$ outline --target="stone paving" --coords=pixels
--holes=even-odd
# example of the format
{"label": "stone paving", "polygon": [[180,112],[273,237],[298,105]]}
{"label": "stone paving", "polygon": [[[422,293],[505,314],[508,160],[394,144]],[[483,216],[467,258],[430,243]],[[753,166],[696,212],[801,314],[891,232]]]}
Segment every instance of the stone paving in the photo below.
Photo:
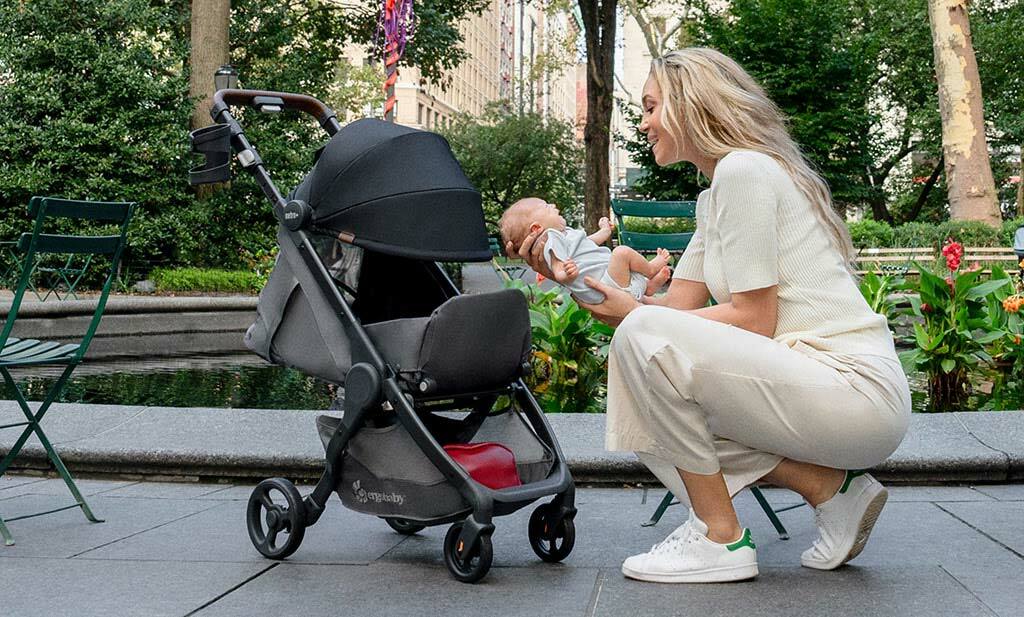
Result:
{"label": "stone paving", "polygon": [[[308,529],[300,550],[280,564],[263,559],[249,543],[243,520],[249,485],[83,480],[79,484],[104,524],[87,523],[77,509],[10,523],[17,545],[0,548],[0,615],[15,617],[99,616],[370,615],[374,617],[431,615],[572,616],[672,615],[901,616],[1020,616],[1024,602],[1024,485],[896,487],[866,550],[857,560],[835,572],[818,572],[799,567],[799,554],[815,538],[811,512],[806,506],[781,514],[793,537],[782,542],[747,492],[736,498],[742,521],[751,527],[758,546],[761,574],[755,581],[724,585],[654,585],[625,580],[618,570],[622,559],[661,540],[685,514],[673,507],[659,527],[641,527],[663,494],[662,490],[585,488],[578,491],[577,547],[562,565],[543,564],[531,551],[525,530],[530,508],[496,520],[494,567],[481,583],[467,586],[451,579],[440,556],[443,525],[406,538],[391,531],[382,521],[344,509],[335,498],[317,525]],[[10,475],[0,480],[0,510],[6,518],[69,502],[60,480]],[[781,490],[765,491],[775,507],[796,503],[795,495]]]}

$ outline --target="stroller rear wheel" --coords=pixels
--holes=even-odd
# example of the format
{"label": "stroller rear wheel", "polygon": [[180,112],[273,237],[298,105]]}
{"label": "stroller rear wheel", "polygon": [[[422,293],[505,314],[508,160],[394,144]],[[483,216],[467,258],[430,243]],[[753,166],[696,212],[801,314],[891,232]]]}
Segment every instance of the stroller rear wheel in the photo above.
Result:
{"label": "stroller rear wheel", "polygon": [[395,531],[403,535],[412,535],[424,530],[426,526],[403,518],[383,517],[386,523]]}
{"label": "stroller rear wheel", "polygon": [[449,528],[444,541],[444,557],[446,565],[454,578],[465,583],[475,583],[484,577],[488,572],[491,566],[493,555],[493,550],[490,536],[480,535],[475,546],[471,548],[465,558],[460,558],[458,554],[460,547],[460,539],[463,523],[458,521]]}
{"label": "stroller rear wheel", "polygon": [[[253,491],[249,499],[247,509],[247,527],[250,538],[257,550],[266,557],[279,560],[290,556],[299,546],[303,540],[305,528],[305,507],[298,491],[290,481],[282,478],[272,478],[260,482]],[[275,503],[275,492],[283,495],[284,504],[280,498]]]}
{"label": "stroller rear wheel", "polygon": [[528,529],[530,544],[534,551],[543,561],[552,563],[561,561],[570,554],[574,547],[575,539],[575,528],[573,519],[566,516],[559,517],[557,509],[550,504],[542,504],[535,509],[530,518]]}

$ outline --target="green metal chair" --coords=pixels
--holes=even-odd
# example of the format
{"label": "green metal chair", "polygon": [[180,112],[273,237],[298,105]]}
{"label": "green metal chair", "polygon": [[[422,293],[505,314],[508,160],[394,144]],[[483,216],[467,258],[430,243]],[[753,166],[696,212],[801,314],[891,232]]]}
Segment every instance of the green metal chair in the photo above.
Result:
{"label": "green metal chair", "polygon": [[491,262],[497,273],[507,280],[516,279],[521,279],[528,269],[524,266],[513,264],[503,264],[498,261],[498,257],[504,257],[504,248],[501,246],[499,238],[493,236],[489,236],[489,247],[492,254],[492,258]]}
{"label": "green metal chair", "polygon": [[[629,246],[641,252],[652,252],[658,248],[664,248],[674,253],[683,253],[693,236],[693,232],[663,233],[625,231],[624,216],[651,218],[681,218],[694,219],[696,215],[696,201],[649,201],[612,199],[612,209],[615,214],[620,244]],[[750,487],[751,492],[766,514],[778,533],[781,539],[786,540],[790,536],[776,514],[797,507],[801,504],[774,510],[758,487]],[[671,492],[667,492],[654,513],[642,526],[653,526],[658,523],[669,506],[679,503]]]}
{"label": "green metal chair", "polygon": [[[93,202],[41,197],[32,197],[28,211],[35,221],[32,233],[24,233],[18,242],[18,249],[24,253],[20,280],[0,336],[0,373],[25,415],[26,421],[3,425],[0,428],[24,427],[20,436],[0,463],[0,478],[6,472],[30,436],[34,433],[46,451],[48,458],[75,498],[76,503],[51,510],[8,519],[12,521],[80,507],[89,521],[102,522],[91,511],[40,424],[48,409],[60,394],[73,371],[85,354],[99,324],[124,246],[127,229],[135,204],[126,202]],[[79,255],[83,256],[102,255],[109,259],[109,270],[92,318],[82,339],[77,343],[63,343],[11,337],[20,305],[40,256],[50,254]],[[10,368],[44,364],[61,364],[67,365],[34,413],[10,373]],[[117,235],[61,235],[44,233],[45,223],[59,219],[86,220],[119,227]],[[0,532],[6,545],[13,545],[14,540],[1,516]]]}
{"label": "green metal chair", "polygon": [[678,218],[694,220],[696,215],[696,201],[647,201],[616,199],[611,202],[612,209],[615,216],[619,244],[629,246],[640,252],[653,252],[659,248],[664,248],[673,253],[679,254],[683,252],[692,238],[694,232],[659,233],[627,231],[624,222],[624,216],[667,219]]}
{"label": "green metal chair", "polygon": [[76,293],[76,289],[89,270],[94,255],[89,254],[83,256],[72,254],[51,264],[37,264],[35,272],[40,276],[40,280],[45,282],[46,294],[42,294],[30,279],[29,286],[40,301],[45,301],[53,294],[59,301],[69,298],[79,299]]}

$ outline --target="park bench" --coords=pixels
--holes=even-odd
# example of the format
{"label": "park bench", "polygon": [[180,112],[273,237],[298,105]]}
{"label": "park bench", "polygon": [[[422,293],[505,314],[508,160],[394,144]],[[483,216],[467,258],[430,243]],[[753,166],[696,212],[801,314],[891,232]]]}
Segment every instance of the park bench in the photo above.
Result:
{"label": "park bench", "polygon": [[[858,274],[863,275],[870,271],[876,274],[900,276],[917,274],[913,267],[914,262],[929,266],[942,256],[931,247],[885,247],[883,248],[863,248],[859,250],[856,259]],[[1016,270],[1019,259],[1011,247],[965,247],[964,255],[961,261],[963,267],[969,267],[975,263],[981,264],[984,273],[990,273],[992,265],[998,265],[1007,271]]]}

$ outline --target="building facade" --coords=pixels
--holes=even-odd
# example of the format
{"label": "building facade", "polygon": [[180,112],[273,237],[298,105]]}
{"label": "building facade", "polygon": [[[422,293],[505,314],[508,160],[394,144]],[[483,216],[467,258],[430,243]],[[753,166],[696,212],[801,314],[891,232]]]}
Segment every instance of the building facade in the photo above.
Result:
{"label": "building facade", "polygon": [[[570,122],[576,119],[576,57],[567,58],[554,70],[540,70],[544,66],[551,66],[551,58],[565,51],[557,45],[578,35],[579,25],[572,13],[547,13],[538,3],[525,0],[492,0],[483,12],[465,19],[460,28],[468,58],[445,76],[440,84],[424,80],[416,67],[401,67],[396,85],[396,123],[429,131],[444,127],[459,113],[480,116],[490,103],[501,100],[514,107],[521,96],[525,109]],[[351,47],[346,54],[350,63],[377,62],[372,58],[366,58],[366,49]]]}

